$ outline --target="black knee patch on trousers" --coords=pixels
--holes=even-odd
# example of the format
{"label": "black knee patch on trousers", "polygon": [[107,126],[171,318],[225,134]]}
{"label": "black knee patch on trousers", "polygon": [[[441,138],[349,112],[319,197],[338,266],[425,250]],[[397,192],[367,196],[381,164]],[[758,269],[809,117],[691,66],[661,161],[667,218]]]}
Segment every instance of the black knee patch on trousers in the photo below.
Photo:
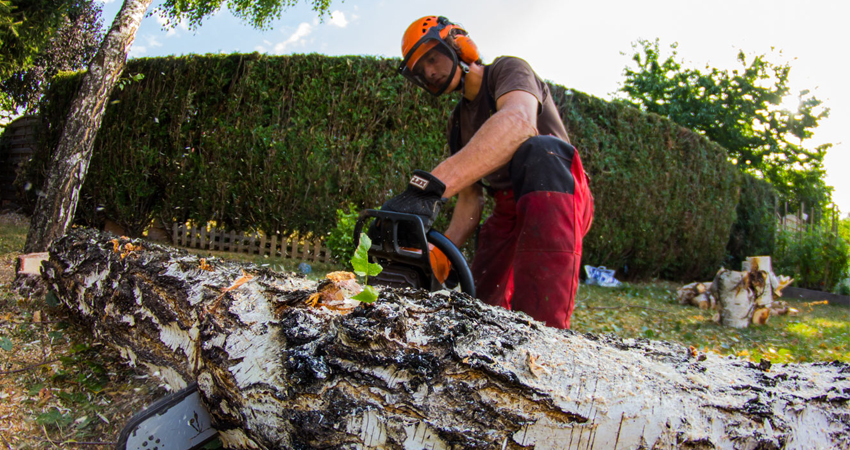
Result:
{"label": "black knee patch on trousers", "polygon": [[509,163],[509,168],[513,185],[514,196],[517,200],[528,192],[546,191],[573,194],[575,190],[575,181],[571,172],[572,161],[575,153],[575,148],[566,142],[554,136],[535,136],[524,142],[518,149]]}

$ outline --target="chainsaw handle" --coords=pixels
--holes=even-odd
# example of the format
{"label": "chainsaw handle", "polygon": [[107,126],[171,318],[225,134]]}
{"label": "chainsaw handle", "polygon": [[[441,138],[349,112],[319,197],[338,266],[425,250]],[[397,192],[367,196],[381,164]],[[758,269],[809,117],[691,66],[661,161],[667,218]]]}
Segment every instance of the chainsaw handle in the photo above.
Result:
{"label": "chainsaw handle", "polygon": [[446,237],[441,233],[433,229],[428,231],[427,236],[428,241],[445,254],[451,264],[452,270],[456,271],[459,279],[461,291],[475,298],[475,288],[472,275],[467,263],[463,255],[453,242]]}

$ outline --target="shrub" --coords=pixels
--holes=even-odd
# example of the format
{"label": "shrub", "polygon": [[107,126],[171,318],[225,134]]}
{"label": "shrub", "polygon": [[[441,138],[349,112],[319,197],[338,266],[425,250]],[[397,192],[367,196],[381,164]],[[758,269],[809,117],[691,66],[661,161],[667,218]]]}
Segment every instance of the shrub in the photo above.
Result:
{"label": "shrub", "polygon": [[833,293],[841,295],[850,295],[850,276],[845,272],[844,278],[840,281],[833,290]]}
{"label": "shrub", "polygon": [[844,276],[848,268],[848,244],[840,237],[828,231],[817,228],[813,231],[802,233],[787,231],[780,232],[777,236],[777,249],[774,261],[774,273],[794,276],[796,286],[804,288],[825,291],[830,291]]}
{"label": "shrub", "polygon": [[359,212],[354,204],[348,204],[348,213],[342,209],[336,209],[336,223],[333,229],[328,233],[325,244],[334,259],[341,264],[344,264],[350,271],[351,267],[351,258],[355,249],[353,234],[356,222],[358,218]]}

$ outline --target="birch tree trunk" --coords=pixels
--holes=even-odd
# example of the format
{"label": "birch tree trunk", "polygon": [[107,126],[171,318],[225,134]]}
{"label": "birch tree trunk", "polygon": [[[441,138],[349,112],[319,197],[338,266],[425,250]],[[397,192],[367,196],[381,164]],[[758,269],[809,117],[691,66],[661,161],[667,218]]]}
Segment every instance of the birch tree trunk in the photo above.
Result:
{"label": "birch tree trunk", "polygon": [[128,53],[145,12],[152,0],[125,0],[111,27],[83,78],[81,86],[70,108],[57,148],[54,153],[43,192],[39,198],[32,218],[25,246],[25,253],[44,252],[51,242],[64,234],[72,222],[81,189],[86,176],[96,135],[99,129],[109,96],[123,71]]}
{"label": "birch tree trunk", "polygon": [[332,286],[234,263],[200,261],[197,256],[152,244],[117,240],[93,231],[75,229],[54,244],[41,272],[54,292],[98,336],[120,350],[132,364],[147,366],[177,388],[196,380],[226,446],[244,448],[390,448],[394,449],[537,448],[579,449],[850,448],[850,366],[842,363],[769,365],[705,354],[671,343],[580,334],[546,327],[525,315],[490,306],[456,292],[385,290],[375,304],[350,307]]}

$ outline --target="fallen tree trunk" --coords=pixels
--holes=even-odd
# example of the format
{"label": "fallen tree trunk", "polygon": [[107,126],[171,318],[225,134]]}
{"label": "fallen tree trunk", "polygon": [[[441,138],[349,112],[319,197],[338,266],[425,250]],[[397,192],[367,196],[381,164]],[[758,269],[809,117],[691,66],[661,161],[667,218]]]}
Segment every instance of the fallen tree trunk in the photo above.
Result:
{"label": "fallen tree trunk", "polygon": [[153,244],[119,240],[91,231],[76,229],[53,245],[42,272],[52,290],[102,339],[117,347],[131,362],[154,370],[176,388],[196,379],[226,445],[247,448],[543,448],[594,449],[695,448],[850,448],[850,366],[842,363],[781,365],[754,364],[661,342],[586,335],[546,327],[524,315],[489,306],[459,293],[386,290],[375,304],[331,308],[319,298],[315,282],[251,266],[201,261],[197,256]]}

